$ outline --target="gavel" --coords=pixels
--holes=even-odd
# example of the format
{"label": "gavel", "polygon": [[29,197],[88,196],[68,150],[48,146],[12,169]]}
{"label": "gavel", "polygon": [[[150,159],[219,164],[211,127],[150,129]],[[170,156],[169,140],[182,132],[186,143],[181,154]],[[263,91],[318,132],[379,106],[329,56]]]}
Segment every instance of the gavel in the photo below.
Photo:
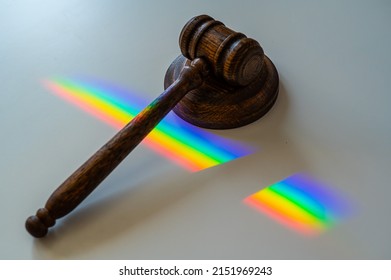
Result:
{"label": "gavel", "polygon": [[199,127],[215,129],[225,129],[234,128],[246,125],[258,119],[268,112],[275,102],[278,94],[279,80],[277,70],[258,42],[230,29],[220,22],[207,15],[200,15],[189,20],[181,31],[179,42],[182,55],[178,56],[167,70],[164,81],[164,92],[153,101],[95,153],[55,190],[46,202],[45,207],[40,209],[26,220],[25,227],[31,235],[38,238],[46,236],[49,228],[54,226],[57,219],[64,217],[77,207],[149,133],[171,110],[184,120]]}

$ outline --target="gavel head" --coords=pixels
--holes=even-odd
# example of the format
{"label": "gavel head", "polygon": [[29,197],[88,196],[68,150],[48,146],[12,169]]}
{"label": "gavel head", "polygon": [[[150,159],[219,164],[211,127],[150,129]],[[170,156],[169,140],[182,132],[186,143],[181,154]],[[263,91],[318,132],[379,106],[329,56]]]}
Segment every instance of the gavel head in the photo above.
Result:
{"label": "gavel head", "polygon": [[258,42],[228,28],[222,23],[206,15],[201,15],[193,18],[185,25],[180,35],[179,43],[182,54],[174,61],[166,72],[165,81],[165,88],[171,85],[178,77],[183,68],[196,58],[202,58],[207,61],[213,74],[207,78],[202,86],[186,95],[174,109],[175,113],[185,120],[195,125],[207,128],[221,129],[239,127],[255,121],[266,113],[273,105],[277,97],[279,80],[277,71],[273,64],[266,55]]}
{"label": "gavel head", "polygon": [[191,60],[202,57],[209,61],[215,75],[224,79],[230,84],[243,86],[247,85],[257,77],[261,71],[264,58],[263,50],[257,41],[246,37],[244,34],[236,32],[228,28],[222,23],[206,15],[192,18],[184,27],[180,35],[180,48],[183,55],[187,58]]}

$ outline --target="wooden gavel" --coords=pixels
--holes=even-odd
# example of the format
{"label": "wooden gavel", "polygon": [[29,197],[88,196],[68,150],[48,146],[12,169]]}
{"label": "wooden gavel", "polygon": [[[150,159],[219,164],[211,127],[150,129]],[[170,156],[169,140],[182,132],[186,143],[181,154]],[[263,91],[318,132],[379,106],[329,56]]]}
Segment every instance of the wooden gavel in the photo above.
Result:
{"label": "wooden gavel", "polygon": [[279,80],[277,70],[256,41],[230,29],[220,22],[206,15],[202,15],[192,18],[184,27],[179,38],[181,54],[170,66],[166,73],[164,82],[166,90],[134,118],[110,140],[93,155],[56,189],[46,203],[45,207],[38,210],[35,216],[30,216],[26,221],[25,226],[28,232],[35,237],[43,237],[48,233],[48,228],[54,226],[56,220],[68,214],[80,204],[148,134],[172,109],[178,116],[195,125],[206,128],[222,129],[239,127],[255,121],[266,113],[273,105],[277,97]]}

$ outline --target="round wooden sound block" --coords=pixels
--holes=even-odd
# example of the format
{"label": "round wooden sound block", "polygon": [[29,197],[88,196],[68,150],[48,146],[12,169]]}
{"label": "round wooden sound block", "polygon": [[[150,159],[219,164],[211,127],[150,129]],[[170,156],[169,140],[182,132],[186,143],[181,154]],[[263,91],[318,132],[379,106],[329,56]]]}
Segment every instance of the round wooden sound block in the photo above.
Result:
{"label": "round wooden sound block", "polygon": [[[234,128],[246,125],[259,119],[269,111],[275,102],[278,94],[279,84],[279,79],[277,70],[269,58],[264,55],[262,70],[258,76],[249,84],[245,86],[237,86],[231,85],[213,75],[209,75],[204,82],[202,86],[190,92],[177,104],[173,110],[179,117],[190,123],[200,127],[214,129],[225,129]],[[174,60],[168,69],[165,76],[164,85],[165,89],[169,87],[178,77],[180,73],[185,66],[190,65],[191,61],[181,55]]]}

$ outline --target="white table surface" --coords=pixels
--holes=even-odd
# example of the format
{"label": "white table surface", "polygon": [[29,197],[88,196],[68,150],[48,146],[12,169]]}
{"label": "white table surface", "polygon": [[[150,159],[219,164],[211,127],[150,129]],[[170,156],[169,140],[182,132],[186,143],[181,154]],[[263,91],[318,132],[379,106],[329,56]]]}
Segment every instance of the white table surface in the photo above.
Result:
{"label": "white table surface", "polygon": [[[0,208],[1,218],[0,259],[391,259],[391,188],[389,182],[391,171],[391,15],[390,1],[122,1],[47,1],[0,1],[0,90],[1,94],[0,111]],[[84,76],[122,86],[138,93],[146,100],[151,101],[163,90],[163,80],[166,69],[179,52],[178,37],[183,26],[192,16],[207,14],[259,41],[278,69],[280,77],[280,95],[273,109],[259,121],[241,128],[215,133],[256,148],[257,152],[221,165],[195,172],[189,172],[143,146],[138,147],[74,212],[59,221],[46,238],[37,240],[28,235],[24,228],[25,219],[43,205],[53,190],[96,150],[115,134],[115,129],[51,93],[42,82],[54,77],[69,78]],[[299,172],[304,172],[325,182],[344,196],[353,208],[352,214],[321,234],[313,237],[304,236],[285,227],[265,215],[246,206],[242,201],[245,197]]]}

